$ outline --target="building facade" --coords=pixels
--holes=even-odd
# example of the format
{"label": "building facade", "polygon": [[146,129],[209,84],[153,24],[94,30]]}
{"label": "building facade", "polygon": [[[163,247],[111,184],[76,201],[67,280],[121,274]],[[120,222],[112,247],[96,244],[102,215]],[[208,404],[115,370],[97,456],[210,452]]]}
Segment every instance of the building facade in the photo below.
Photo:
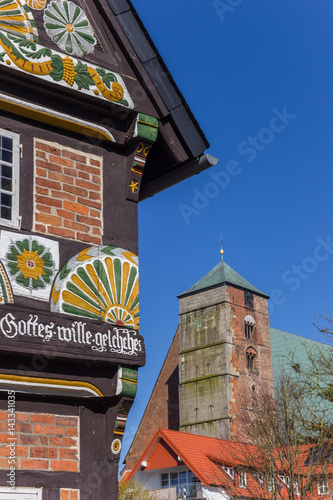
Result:
{"label": "building facade", "polygon": [[87,2],[62,0],[3,0],[0,4],[0,150],[1,158],[0,223],[0,498],[54,500],[117,499],[119,455],[127,417],[136,393],[138,368],[145,363],[144,339],[139,330],[138,239],[137,206],[139,201],[215,163],[215,159],[204,154],[208,143],[146,32],[131,3],[125,0],[99,0]]}

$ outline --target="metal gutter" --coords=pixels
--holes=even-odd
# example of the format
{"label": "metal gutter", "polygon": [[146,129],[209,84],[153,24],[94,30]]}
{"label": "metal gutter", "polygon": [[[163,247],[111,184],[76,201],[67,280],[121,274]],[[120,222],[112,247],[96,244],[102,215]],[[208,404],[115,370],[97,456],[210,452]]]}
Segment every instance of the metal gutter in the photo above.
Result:
{"label": "metal gutter", "polygon": [[174,171],[142,187],[140,191],[140,197],[139,201],[142,201],[192,176],[196,175],[209,168],[216,165],[219,161],[219,160],[208,154],[204,154],[190,163],[186,164]]}

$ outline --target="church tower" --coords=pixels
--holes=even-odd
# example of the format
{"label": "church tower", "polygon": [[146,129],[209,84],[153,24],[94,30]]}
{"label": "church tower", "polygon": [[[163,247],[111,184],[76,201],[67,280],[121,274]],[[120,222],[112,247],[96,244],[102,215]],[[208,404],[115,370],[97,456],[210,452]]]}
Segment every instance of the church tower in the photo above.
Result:
{"label": "church tower", "polygon": [[240,441],[246,440],[239,416],[249,395],[261,387],[273,395],[273,380],[267,295],[253,286],[222,260],[222,261],[197,283],[179,296],[180,304],[179,394],[180,431]]}

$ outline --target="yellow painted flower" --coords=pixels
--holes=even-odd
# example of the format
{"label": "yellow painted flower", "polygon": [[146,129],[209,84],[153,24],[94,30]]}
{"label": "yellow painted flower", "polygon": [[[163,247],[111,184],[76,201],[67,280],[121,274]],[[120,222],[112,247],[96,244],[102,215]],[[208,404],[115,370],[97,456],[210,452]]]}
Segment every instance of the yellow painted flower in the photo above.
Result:
{"label": "yellow painted flower", "polygon": [[44,269],[44,263],[38,254],[38,251],[30,251],[24,250],[21,254],[17,256],[17,266],[21,272],[24,276],[24,278],[33,278],[37,280],[41,275],[45,274]]}

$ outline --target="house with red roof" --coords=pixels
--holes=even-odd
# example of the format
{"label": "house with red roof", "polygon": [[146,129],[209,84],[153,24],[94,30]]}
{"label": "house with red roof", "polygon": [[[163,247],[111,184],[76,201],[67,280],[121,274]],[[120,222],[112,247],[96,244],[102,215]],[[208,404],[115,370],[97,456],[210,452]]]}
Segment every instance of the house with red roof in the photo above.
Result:
{"label": "house with red roof", "polygon": [[[164,429],[159,429],[132,470],[124,473],[122,481],[137,481],[143,484],[147,490],[154,493],[156,499],[167,500],[189,499],[196,500],[276,499],[287,500],[290,481],[287,471],[288,467],[276,458],[276,478],[275,486],[269,487],[273,480],[268,478],[263,463],[261,450],[254,445],[187,433]],[[296,498],[314,500],[328,500],[332,498],[329,493],[333,469],[331,465],[323,476],[323,467],[309,464],[309,457],[313,456],[310,446],[304,446],[298,461],[302,466],[298,468],[299,486],[295,488]]]}

